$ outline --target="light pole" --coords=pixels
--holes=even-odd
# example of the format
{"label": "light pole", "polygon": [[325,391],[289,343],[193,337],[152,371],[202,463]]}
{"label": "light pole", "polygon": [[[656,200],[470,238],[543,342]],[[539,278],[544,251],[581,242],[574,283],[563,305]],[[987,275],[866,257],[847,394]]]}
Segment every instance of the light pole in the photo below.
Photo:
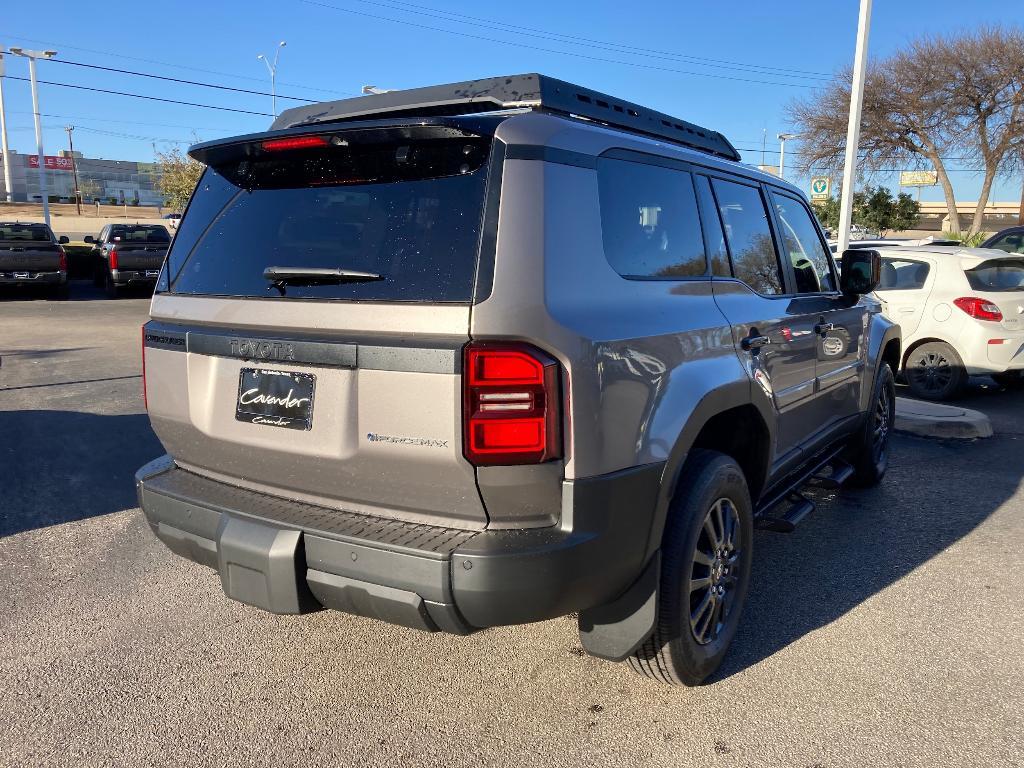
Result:
{"label": "light pole", "polygon": [[286,41],[280,41],[276,49],[272,65],[264,54],[258,54],[257,59],[263,61],[269,72],[271,81],[272,111],[275,117],[277,116],[276,103],[276,75],[279,56],[282,48],[286,46]]}
{"label": "light pole", "polygon": [[785,142],[789,139],[797,138],[797,134],[791,133],[780,133],[776,135],[780,142],[779,176],[779,178],[784,180],[784,169],[785,147]]}
{"label": "light pole", "polygon": [[[3,91],[3,80],[5,72],[5,66],[2,52],[0,52],[0,150],[2,150],[2,158],[4,169],[4,175],[5,193],[7,202],[13,202],[13,197],[11,175],[9,157],[8,142]],[[0,51],[2,51],[2,46],[0,46]]]}
{"label": "light pole", "polygon": [[852,217],[853,191],[860,132],[864,85],[867,61],[867,52],[872,0],[861,0],[854,62],[852,76],[851,99],[845,153],[845,158],[841,198],[837,254],[841,256],[849,244],[849,233]]}
{"label": "light pole", "polygon": [[35,129],[37,144],[39,183],[45,223],[50,226],[50,212],[46,185],[44,153],[36,72],[36,62],[38,58],[48,59],[55,56],[57,52],[52,50],[40,51],[29,50],[11,46],[10,53],[29,58],[29,65]]}

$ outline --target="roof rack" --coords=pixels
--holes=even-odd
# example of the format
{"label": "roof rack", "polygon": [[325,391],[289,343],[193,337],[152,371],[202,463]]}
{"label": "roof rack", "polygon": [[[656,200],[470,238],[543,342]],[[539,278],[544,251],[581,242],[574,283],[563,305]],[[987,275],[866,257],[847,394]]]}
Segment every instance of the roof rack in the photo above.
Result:
{"label": "roof rack", "polygon": [[292,108],[283,112],[272,125],[273,130],[315,123],[402,116],[451,116],[518,108],[528,108],[552,113],[582,117],[629,131],[665,140],[735,161],[741,160],[738,152],[722,134],[660,112],[592,90],[539,74],[523,74],[397,91]]}

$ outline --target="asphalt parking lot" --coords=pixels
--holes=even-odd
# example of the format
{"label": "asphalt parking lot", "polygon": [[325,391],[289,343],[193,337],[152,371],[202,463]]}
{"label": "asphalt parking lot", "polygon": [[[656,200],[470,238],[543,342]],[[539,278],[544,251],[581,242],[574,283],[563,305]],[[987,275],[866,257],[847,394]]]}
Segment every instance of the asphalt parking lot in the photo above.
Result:
{"label": "asphalt parking lot", "polygon": [[141,395],[139,331],[149,304],[143,295],[111,302],[86,283],[76,283],[70,302],[0,299],[0,766],[181,765],[434,765],[917,766],[1012,766],[1024,764],[1024,396],[976,382],[962,403],[990,414],[997,436],[969,444],[896,437],[891,472],[880,489],[819,495],[819,509],[791,536],[759,531],[755,538],[755,575],[743,625],[721,673],[700,689],[673,689],[642,679],[626,668],[583,656],[572,619],[488,631],[468,638],[424,634],[338,613],[279,618],[223,598],[216,573],[176,557],[152,536],[135,504],[133,470],[163,452],[148,426]]}

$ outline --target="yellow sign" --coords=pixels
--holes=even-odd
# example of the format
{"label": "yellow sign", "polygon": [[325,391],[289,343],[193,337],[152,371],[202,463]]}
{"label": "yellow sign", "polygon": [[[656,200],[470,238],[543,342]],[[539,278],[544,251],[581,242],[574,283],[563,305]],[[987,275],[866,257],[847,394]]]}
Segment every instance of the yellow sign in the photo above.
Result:
{"label": "yellow sign", "polygon": [[829,199],[830,194],[830,177],[814,177],[811,181],[811,199],[816,201]]}
{"label": "yellow sign", "polygon": [[937,173],[934,171],[904,171],[900,173],[899,187],[914,187],[935,186],[937,183]]}

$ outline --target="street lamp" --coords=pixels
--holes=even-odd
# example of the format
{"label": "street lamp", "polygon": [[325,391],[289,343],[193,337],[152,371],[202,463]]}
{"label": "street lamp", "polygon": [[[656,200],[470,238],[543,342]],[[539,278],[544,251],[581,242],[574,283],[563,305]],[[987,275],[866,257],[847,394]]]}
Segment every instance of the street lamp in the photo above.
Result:
{"label": "street lamp", "polygon": [[50,226],[50,213],[46,185],[44,153],[37,82],[36,71],[36,62],[38,58],[49,59],[56,55],[57,51],[49,50],[41,51],[29,50],[13,46],[9,49],[12,54],[29,58],[29,65],[35,129],[37,144],[39,183],[45,223]]}
{"label": "street lamp", "polygon": [[5,194],[7,202],[13,202],[12,184],[9,153],[3,90],[3,80],[5,73],[5,68],[2,50],[2,46],[0,46],[0,152],[2,152],[2,158],[4,169],[4,176]]}
{"label": "street lamp", "polygon": [[272,110],[275,117],[277,116],[276,103],[276,73],[278,65],[278,59],[282,48],[286,46],[286,41],[280,41],[277,47],[272,65],[264,54],[258,54],[257,59],[263,61],[269,72],[271,80],[272,102]]}
{"label": "street lamp", "polygon": [[779,178],[784,180],[784,168],[785,146],[786,140],[796,138],[798,134],[790,133],[780,133],[776,135],[780,142]]}
{"label": "street lamp", "polygon": [[367,95],[378,95],[390,92],[390,90],[380,88],[376,86],[372,85],[363,85],[361,89],[362,94]]}

